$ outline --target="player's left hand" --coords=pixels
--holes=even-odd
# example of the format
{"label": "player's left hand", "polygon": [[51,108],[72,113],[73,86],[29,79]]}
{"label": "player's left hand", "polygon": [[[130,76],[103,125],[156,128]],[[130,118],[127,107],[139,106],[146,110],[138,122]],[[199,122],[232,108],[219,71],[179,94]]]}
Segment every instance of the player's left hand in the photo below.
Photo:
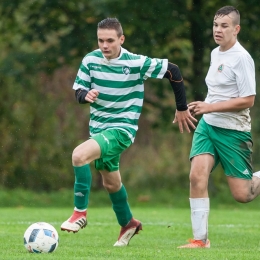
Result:
{"label": "player's left hand", "polygon": [[192,116],[188,108],[186,111],[180,111],[176,110],[175,117],[173,123],[174,123],[178,122],[180,133],[184,133],[183,132],[185,128],[188,133],[192,132],[190,130],[190,126],[192,129],[196,129],[196,127],[193,123],[193,122],[197,122],[197,119]]}
{"label": "player's left hand", "polygon": [[211,108],[211,104],[206,103],[202,101],[195,101],[188,104],[188,106],[190,111],[193,116],[204,114],[211,112],[210,109]]}

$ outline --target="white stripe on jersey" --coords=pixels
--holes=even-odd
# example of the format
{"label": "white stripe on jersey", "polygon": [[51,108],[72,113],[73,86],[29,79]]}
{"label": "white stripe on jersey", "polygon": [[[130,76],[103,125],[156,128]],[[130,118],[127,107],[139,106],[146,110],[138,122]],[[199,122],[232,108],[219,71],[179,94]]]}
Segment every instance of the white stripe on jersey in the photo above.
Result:
{"label": "white stripe on jersey", "polygon": [[[104,72],[100,71],[93,71],[92,74],[93,77],[97,79],[106,80],[116,81],[121,82],[126,80],[126,75],[122,73],[123,74],[113,73],[106,73],[104,76]],[[127,80],[138,80],[140,78],[140,74],[137,73],[133,74],[132,73],[127,76]]]}
{"label": "white stripe on jersey", "polygon": [[125,101],[119,102],[108,101],[97,99],[96,102],[99,105],[104,107],[109,108],[111,107],[116,109],[117,108],[128,108],[132,105],[139,106],[141,107],[143,103],[143,99],[139,99],[136,98]]}
{"label": "white stripe on jersey", "polygon": [[74,81],[73,88],[74,90],[83,89],[88,91],[91,89],[89,88],[88,88],[75,82]]}
{"label": "white stripe on jersey", "polygon": [[125,88],[111,88],[103,87],[95,84],[91,84],[93,85],[93,88],[97,89],[99,92],[104,94],[117,96],[126,95],[127,95],[135,91],[138,92],[143,92],[144,90],[144,86],[142,85],[137,85],[133,87]]}
{"label": "white stripe on jersey", "polygon": [[[125,118],[133,120],[139,119],[140,115],[140,113],[136,112],[122,112],[119,114],[113,114],[113,118]],[[98,110],[92,107],[90,109],[91,114],[97,115],[95,114],[101,113]],[[107,118],[111,117],[111,113],[108,113],[102,112],[102,117]]]}
{"label": "white stripe on jersey", "polygon": [[85,81],[89,81],[90,83],[90,78],[88,74],[85,73],[81,70],[80,69],[77,76],[81,79]]}

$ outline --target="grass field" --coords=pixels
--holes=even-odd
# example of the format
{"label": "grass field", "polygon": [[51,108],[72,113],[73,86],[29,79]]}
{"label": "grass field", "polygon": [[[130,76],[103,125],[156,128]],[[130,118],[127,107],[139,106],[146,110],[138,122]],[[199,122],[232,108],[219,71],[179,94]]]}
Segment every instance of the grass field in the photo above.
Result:
{"label": "grass field", "polygon": [[[210,233],[211,249],[177,249],[177,246],[185,243],[187,239],[191,237],[190,214],[188,209],[180,209],[160,207],[152,208],[132,208],[134,216],[142,221],[143,225],[143,231],[132,239],[128,247],[120,248],[112,247],[119,233],[119,227],[116,221],[113,211],[107,207],[102,208],[93,208],[89,210],[88,221],[88,226],[77,234],[64,232],[60,232],[60,225],[71,213],[71,208],[62,208],[58,209],[50,208],[1,208],[0,229],[0,250],[1,254],[0,259],[12,260],[33,259],[60,259],[64,260],[85,259],[165,259],[190,259],[194,260],[207,259],[225,260],[234,259],[238,260],[249,259],[259,259],[260,255],[260,236],[259,211],[254,210],[232,209],[212,209],[210,213],[209,231]],[[48,222],[56,228],[59,234],[59,245],[56,251],[50,254],[32,254],[27,252],[23,245],[23,234],[29,225],[38,221],[43,221]]]}

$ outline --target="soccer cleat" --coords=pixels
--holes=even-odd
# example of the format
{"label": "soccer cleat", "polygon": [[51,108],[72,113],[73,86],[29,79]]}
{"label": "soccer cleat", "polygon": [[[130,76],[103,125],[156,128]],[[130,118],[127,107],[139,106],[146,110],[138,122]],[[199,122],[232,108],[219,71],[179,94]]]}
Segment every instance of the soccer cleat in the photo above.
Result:
{"label": "soccer cleat", "polygon": [[121,230],[119,235],[118,240],[114,245],[115,246],[127,246],[132,237],[136,234],[138,234],[139,231],[142,230],[142,226],[141,222],[133,218],[132,218],[128,224],[124,227],[121,227]]}
{"label": "soccer cleat", "polygon": [[189,244],[187,244],[177,247],[180,248],[210,248],[210,241],[207,239],[205,244],[202,240],[189,239],[188,242],[189,240]]}
{"label": "soccer cleat", "polygon": [[70,232],[71,231],[74,233],[78,232],[79,230],[85,228],[87,224],[86,215],[86,211],[82,212],[76,211],[74,210],[73,214],[69,219],[62,223],[61,228],[62,231],[66,231]]}

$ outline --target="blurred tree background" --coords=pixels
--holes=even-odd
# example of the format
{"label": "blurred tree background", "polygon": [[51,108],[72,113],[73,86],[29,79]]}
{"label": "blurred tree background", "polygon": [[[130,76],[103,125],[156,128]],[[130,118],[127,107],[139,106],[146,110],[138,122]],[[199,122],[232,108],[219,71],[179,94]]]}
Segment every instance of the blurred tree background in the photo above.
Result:
{"label": "blurred tree background", "polygon": [[[98,22],[107,17],[116,17],[121,21],[126,39],[123,47],[132,52],[146,55],[151,57],[166,58],[180,67],[185,81],[188,101],[203,100],[207,91],[204,79],[208,69],[211,50],[216,46],[212,37],[212,26],[214,13],[224,4],[219,0],[167,0],[163,1],[103,0],[63,0],[1,0],[0,5],[0,92],[1,96],[0,111],[1,154],[0,159],[0,186],[7,189],[20,188],[49,191],[73,187],[74,177],[71,165],[71,153],[76,146],[88,138],[88,128],[89,110],[88,105],[79,105],[75,100],[72,86],[82,58],[89,52],[97,48],[96,30]],[[125,185],[132,188],[169,189],[189,187],[189,162],[188,158],[192,135],[187,133],[180,134],[176,125],[172,125],[175,109],[174,95],[167,80],[156,80],[148,79],[145,83],[146,92],[143,113],[141,117],[136,142],[122,155],[121,170]],[[224,5],[235,5],[241,12],[241,29],[239,40],[255,60],[257,83],[260,75],[260,51],[259,47],[260,7],[258,0],[227,0]],[[260,152],[260,119],[257,112],[260,107],[259,97],[257,95],[254,107],[251,111],[252,121],[252,131],[254,142],[254,170],[260,170],[260,162],[257,157]],[[213,175],[210,184],[211,193],[219,191],[225,182],[223,171],[219,168]],[[100,189],[100,178],[93,167],[93,189]]]}

